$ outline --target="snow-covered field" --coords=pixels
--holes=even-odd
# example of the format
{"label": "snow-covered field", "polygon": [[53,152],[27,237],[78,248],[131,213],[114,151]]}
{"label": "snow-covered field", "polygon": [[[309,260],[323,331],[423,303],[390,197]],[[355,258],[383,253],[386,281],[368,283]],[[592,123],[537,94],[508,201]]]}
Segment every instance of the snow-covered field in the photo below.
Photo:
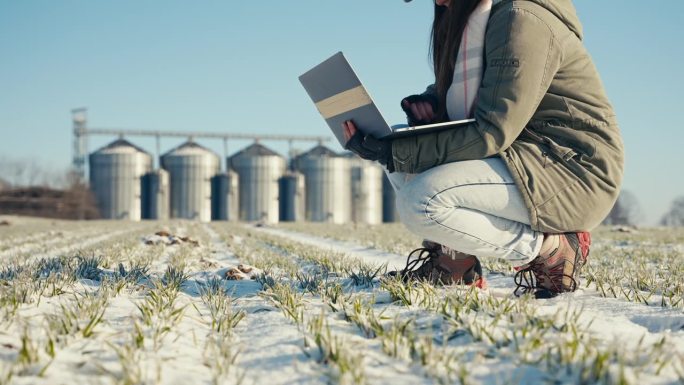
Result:
{"label": "snow-covered field", "polygon": [[0,384],[261,384],[324,383],[413,384],[420,383],[503,384],[559,383],[684,384],[684,229],[643,229],[637,232],[595,231],[594,243],[579,291],[548,300],[513,297],[513,271],[504,260],[483,260],[490,288],[438,287],[379,279],[386,269],[402,268],[407,254],[421,242],[398,224],[366,226],[301,223],[262,227],[232,223],[199,223],[183,221],[129,223],[112,221],[72,222],[0,216],[0,248]]}

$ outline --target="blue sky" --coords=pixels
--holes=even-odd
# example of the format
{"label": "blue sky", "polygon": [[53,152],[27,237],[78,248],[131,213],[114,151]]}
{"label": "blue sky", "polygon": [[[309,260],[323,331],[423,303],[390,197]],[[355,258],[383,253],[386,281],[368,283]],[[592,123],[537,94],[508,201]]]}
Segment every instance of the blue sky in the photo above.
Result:
{"label": "blue sky", "polygon": [[[404,122],[398,101],[406,95],[422,91],[432,78],[426,50],[433,6],[429,0],[416,0],[406,5],[402,0],[288,1],[170,1],[0,0],[0,159],[32,159],[49,170],[67,169],[71,159],[70,109],[85,106],[89,109],[89,126],[313,135],[328,134],[327,128],[297,80],[297,76],[336,51],[344,51],[390,122]],[[655,224],[676,196],[684,195],[684,132],[680,116],[684,80],[680,67],[684,60],[683,28],[680,20],[684,7],[682,0],[663,0],[654,5],[634,0],[575,0],[585,31],[585,42],[596,63],[621,124],[627,155],[624,188],[633,192],[643,208],[646,224]],[[95,136],[88,141],[91,151],[115,139]],[[162,140],[162,153],[183,141],[177,137]],[[131,137],[134,142],[154,153],[153,140]],[[222,156],[223,142],[199,140]],[[250,143],[229,141],[229,155]],[[263,143],[285,155],[286,143]],[[295,147],[306,150],[311,143],[295,143]]]}

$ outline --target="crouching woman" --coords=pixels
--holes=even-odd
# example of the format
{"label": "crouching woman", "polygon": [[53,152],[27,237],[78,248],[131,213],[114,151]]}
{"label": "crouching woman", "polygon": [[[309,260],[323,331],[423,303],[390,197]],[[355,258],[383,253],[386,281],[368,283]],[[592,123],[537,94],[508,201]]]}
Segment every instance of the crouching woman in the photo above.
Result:
{"label": "crouching woman", "polygon": [[465,126],[389,141],[366,135],[350,121],[344,123],[348,149],[364,158],[378,161],[384,165],[397,195],[397,205],[401,220],[408,229],[426,239],[424,246],[398,275],[405,279],[425,279],[441,283],[483,284],[480,258],[505,258],[516,267],[516,293],[531,292],[538,297],[549,297],[578,288],[580,268],[587,262],[591,240],[589,232],[606,217],[618,196],[623,174],[623,147],[617,122],[594,65],[582,42],[582,28],[570,0],[436,0],[432,34],[432,55],[436,82],[422,94],[410,96],[401,101],[411,125],[472,118],[476,121]]}

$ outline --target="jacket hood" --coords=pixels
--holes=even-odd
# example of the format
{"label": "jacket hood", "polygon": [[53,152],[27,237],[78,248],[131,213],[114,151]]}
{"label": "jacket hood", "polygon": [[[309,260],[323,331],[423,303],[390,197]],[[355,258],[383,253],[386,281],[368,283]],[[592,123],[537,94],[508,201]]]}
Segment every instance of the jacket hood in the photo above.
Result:
{"label": "jacket hood", "polygon": [[567,27],[581,40],[583,39],[583,29],[578,17],[574,6],[571,0],[523,0],[526,1],[530,1],[539,5],[547,9],[559,19],[564,22]]}

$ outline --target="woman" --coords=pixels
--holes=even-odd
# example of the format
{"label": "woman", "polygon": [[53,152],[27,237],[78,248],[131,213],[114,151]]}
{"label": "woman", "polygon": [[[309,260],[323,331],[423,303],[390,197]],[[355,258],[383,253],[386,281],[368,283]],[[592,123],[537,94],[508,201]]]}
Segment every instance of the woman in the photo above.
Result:
{"label": "woman", "polygon": [[[596,70],[582,43],[582,29],[570,0],[479,0],[436,0],[431,42],[435,81],[423,94],[407,97],[401,103],[411,123],[424,123],[473,117],[475,122],[463,127],[387,141],[363,135],[350,120],[344,123],[348,149],[367,159],[376,160],[385,165],[397,194],[397,205],[402,222],[413,232],[427,239],[418,257],[399,273],[404,279],[425,279],[445,283],[460,282],[483,285],[479,258],[495,257],[509,259],[516,269],[517,292],[532,292],[538,297],[548,297],[575,290],[579,283],[579,272],[589,253],[590,231],[605,218],[617,198],[623,174],[623,146],[615,117]],[[467,40],[484,13],[487,32],[482,31],[483,48],[472,49]],[[468,55],[480,57],[484,67],[480,72],[463,74],[469,62]],[[463,94],[473,76],[478,84],[475,93]]]}

